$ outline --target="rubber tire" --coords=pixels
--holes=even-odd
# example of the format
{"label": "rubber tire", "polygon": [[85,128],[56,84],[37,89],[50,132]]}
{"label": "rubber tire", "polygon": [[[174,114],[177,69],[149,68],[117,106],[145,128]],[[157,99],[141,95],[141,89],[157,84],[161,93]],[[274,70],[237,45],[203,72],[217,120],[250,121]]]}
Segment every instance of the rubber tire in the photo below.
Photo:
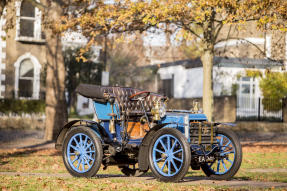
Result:
{"label": "rubber tire", "polygon": [[[190,166],[191,156],[190,146],[185,136],[178,130],[174,128],[162,128],[155,133],[153,138],[149,146],[148,158],[149,160],[149,166],[156,179],[159,181],[166,182],[177,182],[183,179],[186,174],[188,171]],[[156,141],[160,136],[164,135],[168,134],[172,135],[178,139],[178,140],[181,144],[183,148],[184,158],[183,164],[180,170],[180,172],[173,176],[169,177],[161,175],[156,169],[153,162],[153,158],[152,155],[153,151],[153,147]]]}
{"label": "rubber tire", "polygon": [[232,130],[225,128],[218,128],[218,134],[221,134],[227,137],[232,141],[233,145],[235,148],[235,156],[234,163],[230,170],[226,173],[221,175],[218,175],[214,174],[207,164],[205,164],[201,165],[201,168],[205,174],[213,179],[218,180],[229,180],[236,174],[239,169],[241,165],[242,159],[242,150],[240,142],[238,137]]}
{"label": "rubber tire", "polygon": [[134,169],[130,168],[127,166],[119,166],[120,169],[122,173],[128,177],[139,177],[144,175],[148,170],[144,171],[140,171],[139,169]]}
{"label": "rubber tire", "polygon": [[[101,142],[97,135],[95,134],[93,130],[88,127],[80,126],[76,127],[74,127],[69,130],[66,134],[64,139],[62,153],[63,160],[66,168],[71,175],[75,177],[91,177],[95,176],[99,169],[101,165],[103,156],[103,151]],[[84,173],[79,173],[73,170],[71,166],[69,165],[67,157],[67,146],[70,139],[77,133],[81,133],[85,134],[90,137],[94,144],[96,149],[95,156],[95,160],[93,165],[90,170]]]}

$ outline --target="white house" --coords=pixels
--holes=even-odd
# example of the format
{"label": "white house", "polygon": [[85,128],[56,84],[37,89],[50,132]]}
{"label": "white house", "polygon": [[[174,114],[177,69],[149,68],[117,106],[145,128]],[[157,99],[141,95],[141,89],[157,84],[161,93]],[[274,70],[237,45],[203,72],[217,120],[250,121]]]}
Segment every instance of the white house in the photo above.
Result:
{"label": "white house", "polygon": [[[269,69],[273,71],[282,71],[283,62],[277,62],[266,59],[236,58],[214,57],[213,78],[213,86],[214,96],[224,96],[237,95],[237,117],[258,116],[258,109],[263,112],[264,108],[259,98],[262,97],[259,85],[259,79],[246,76],[246,70],[252,70],[259,71],[264,75],[265,70]],[[192,60],[184,60],[161,64],[158,71],[162,84],[162,92],[167,96],[179,99],[182,98],[202,98],[203,92],[203,71],[202,64],[199,58]],[[278,112],[268,114],[268,116],[282,116],[282,110]]]}

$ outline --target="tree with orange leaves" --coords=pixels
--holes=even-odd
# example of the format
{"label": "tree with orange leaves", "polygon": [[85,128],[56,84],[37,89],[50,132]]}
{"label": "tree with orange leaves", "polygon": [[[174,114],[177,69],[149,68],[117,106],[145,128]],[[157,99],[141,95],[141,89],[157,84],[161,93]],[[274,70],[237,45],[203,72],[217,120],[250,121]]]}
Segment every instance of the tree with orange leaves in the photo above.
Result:
{"label": "tree with orange leaves", "polygon": [[82,8],[76,9],[62,19],[61,30],[79,30],[90,39],[90,44],[94,43],[97,37],[114,33],[131,33],[135,31],[145,31],[152,27],[159,27],[174,24],[180,29],[185,36],[191,36],[201,40],[203,51],[201,55],[201,60],[203,64],[204,77],[203,98],[203,109],[209,120],[213,121],[213,82],[212,82],[214,50],[215,45],[219,42],[227,39],[219,39],[219,35],[224,25],[229,24],[252,22],[256,21],[259,28],[268,25],[269,29],[287,31],[286,19],[287,11],[287,1],[283,0],[179,0],[120,0],[108,1],[94,0],[74,0],[75,6]]}

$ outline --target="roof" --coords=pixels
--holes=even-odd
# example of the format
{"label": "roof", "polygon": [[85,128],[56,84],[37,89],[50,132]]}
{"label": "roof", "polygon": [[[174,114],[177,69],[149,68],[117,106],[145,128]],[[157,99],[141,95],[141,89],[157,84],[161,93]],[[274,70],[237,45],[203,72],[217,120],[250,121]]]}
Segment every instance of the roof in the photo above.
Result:
{"label": "roof", "polygon": [[[275,61],[268,59],[263,59],[243,58],[237,58],[219,57],[215,57],[214,60],[214,64],[215,66],[224,67],[231,67],[250,68],[263,68],[278,67],[283,66],[283,61]],[[173,62],[169,62],[160,64],[159,67],[162,68],[173,66],[177,66],[180,65],[185,67],[186,68],[195,68],[202,67],[202,63],[199,57],[198,58],[192,59],[181,60]]]}

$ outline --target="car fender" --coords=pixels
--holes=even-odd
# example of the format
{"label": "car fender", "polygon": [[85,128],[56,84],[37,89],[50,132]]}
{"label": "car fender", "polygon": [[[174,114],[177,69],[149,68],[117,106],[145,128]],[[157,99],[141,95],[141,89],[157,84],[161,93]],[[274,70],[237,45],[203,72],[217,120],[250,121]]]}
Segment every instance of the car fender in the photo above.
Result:
{"label": "car fender", "polygon": [[145,171],[148,170],[149,166],[148,163],[148,159],[147,155],[148,155],[149,144],[154,136],[153,136],[157,131],[166,126],[170,124],[171,123],[166,123],[162,124],[159,124],[151,128],[151,130],[146,134],[141,143],[139,149],[138,162],[139,168],[141,171]]}
{"label": "car fender", "polygon": [[107,143],[111,142],[111,141],[105,129],[98,123],[94,121],[88,120],[75,120],[68,122],[60,131],[57,137],[55,147],[57,150],[61,150],[62,149],[62,145],[66,134],[70,128],[75,127],[74,125],[77,123],[81,123],[80,124],[76,126],[82,126],[93,129],[95,133],[99,138],[100,138],[102,142]]}

